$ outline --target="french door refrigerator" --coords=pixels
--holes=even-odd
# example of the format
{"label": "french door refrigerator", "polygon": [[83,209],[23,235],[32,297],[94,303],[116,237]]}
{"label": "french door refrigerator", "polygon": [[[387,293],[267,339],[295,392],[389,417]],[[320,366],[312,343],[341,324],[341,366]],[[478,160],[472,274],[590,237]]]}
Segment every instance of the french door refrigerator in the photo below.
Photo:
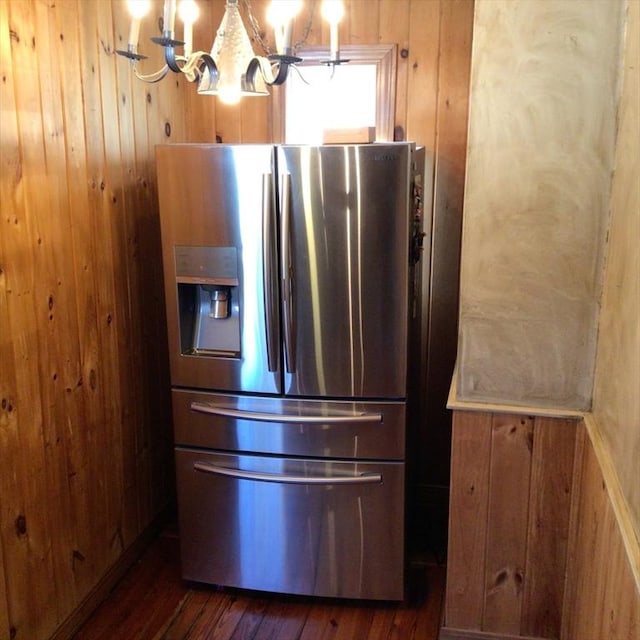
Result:
{"label": "french door refrigerator", "polygon": [[419,306],[420,286],[416,264],[420,256],[424,152],[410,142],[360,145],[294,146],[198,144],[165,144],[156,149],[171,376],[182,571],[184,579],[249,589],[333,597],[397,600],[404,597],[405,459],[409,325]]}

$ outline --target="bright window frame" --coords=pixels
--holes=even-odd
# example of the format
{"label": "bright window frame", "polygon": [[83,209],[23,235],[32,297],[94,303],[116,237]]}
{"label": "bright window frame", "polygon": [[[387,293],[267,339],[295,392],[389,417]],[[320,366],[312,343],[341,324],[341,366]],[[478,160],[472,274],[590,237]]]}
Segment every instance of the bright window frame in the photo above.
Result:
{"label": "bright window frame", "polygon": [[[393,44],[375,44],[371,45],[341,45],[340,50],[340,58],[347,60],[349,65],[376,65],[376,85],[375,90],[376,100],[375,117],[376,141],[392,141],[394,137],[396,85],[397,46]],[[286,83],[273,92],[273,140],[277,143],[285,143],[287,110]],[[304,77],[304,67],[322,65],[328,58],[328,50],[324,47],[306,47],[297,53],[304,60],[298,64]],[[348,100],[348,96],[340,95],[340,100]]]}

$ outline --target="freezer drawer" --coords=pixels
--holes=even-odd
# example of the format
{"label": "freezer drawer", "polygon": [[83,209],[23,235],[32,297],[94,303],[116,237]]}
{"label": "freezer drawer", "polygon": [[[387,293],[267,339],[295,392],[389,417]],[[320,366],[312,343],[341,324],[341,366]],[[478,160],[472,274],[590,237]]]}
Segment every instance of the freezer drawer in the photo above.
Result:
{"label": "freezer drawer", "polygon": [[172,394],[175,444],[220,450],[316,457],[339,458],[403,460],[405,456],[405,402],[366,402],[309,400],[220,394],[174,389]]}
{"label": "freezer drawer", "polygon": [[362,463],[269,457],[228,455],[177,447],[176,454],[182,569],[184,579],[234,587],[306,595],[399,601],[404,595],[404,463]]}

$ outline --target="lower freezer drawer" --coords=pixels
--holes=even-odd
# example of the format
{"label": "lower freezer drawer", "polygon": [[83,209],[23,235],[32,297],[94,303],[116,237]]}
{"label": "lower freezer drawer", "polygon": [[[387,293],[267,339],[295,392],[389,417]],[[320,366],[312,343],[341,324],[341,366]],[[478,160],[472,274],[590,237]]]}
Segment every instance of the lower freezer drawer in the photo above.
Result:
{"label": "lower freezer drawer", "polygon": [[182,572],[185,579],[240,588],[316,596],[387,600],[401,600],[404,596],[404,462],[358,463],[225,454],[177,447],[176,458]]}

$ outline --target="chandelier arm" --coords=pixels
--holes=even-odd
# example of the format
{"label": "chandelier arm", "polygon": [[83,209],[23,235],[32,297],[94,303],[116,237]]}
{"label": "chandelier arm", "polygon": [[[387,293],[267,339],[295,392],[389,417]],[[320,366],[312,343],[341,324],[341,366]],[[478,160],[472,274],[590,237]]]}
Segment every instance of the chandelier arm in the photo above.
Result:
{"label": "chandelier arm", "polygon": [[203,52],[198,52],[200,55],[196,58],[197,62],[198,80],[202,79],[206,74],[208,72],[209,77],[214,86],[217,85],[219,77],[219,71],[212,56],[210,54]]}
{"label": "chandelier arm", "polygon": [[135,77],[140,80],[147,83],[156,83],[162,80],[167,75],[169,71],[169,67],[165,64],[162,68],[155,72],[150,74],[141,74],[138,72],[136,63],[132,61],[131,67],[132,66]]}
{"label": "chandelier arm", "polygon": [[259,70],[267,85],[268,81],[262,68],[262,63],[265,59],[261,57],[254,57],[248,64],[244,79],[244,87],[245,91],[256,92],[256,75]]}
{"label": "chandelier arm", "polygon": [[[288,75],[289,63],[285,61],[280,61],[275,63],[275,66],[277,73],[274,80],[270,84],[275,86],[279,86],[283,84],[286,80]],[[272,70],[274,66],[272,63]]]}
{"label": "chandelier arm", "polygon": [[178,61],[175,53],[175,49],[173,45],[165,45],[164,48],[164,55],[166,63],[170,70],[174,72],[181,72],[181,68],[178,64]]}
{"label": "chandelier arm", "polygon": [[187,56],[174,56],[174,61],[177,71],[185,75],[190,82],[193,82],[200,79],[206,68],[212,76],[218,73],[217,68],[213,59],[209,53],[202,51],[196,51]]}
{"label": "chandelier arm", "polygon": [[260,56],[254,57],[250,62],[247,68],[245,76],[245,82],[249,91],[256,91],[256,74],[259,71],[265,83],[270,86],[278,86],[284,84],[287,78],[290,67],[295,68],[295,63],[303,61],[297,56],[272,55],[267,58]]}

